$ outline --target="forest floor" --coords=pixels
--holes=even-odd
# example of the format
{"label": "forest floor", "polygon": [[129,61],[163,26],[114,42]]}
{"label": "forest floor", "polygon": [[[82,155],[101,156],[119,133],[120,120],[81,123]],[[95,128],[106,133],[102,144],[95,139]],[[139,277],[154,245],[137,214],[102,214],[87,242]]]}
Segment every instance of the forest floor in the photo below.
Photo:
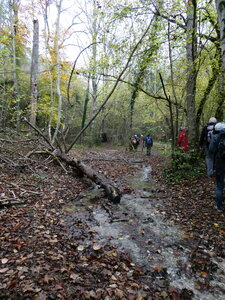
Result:
{"label": "forest floor", "polygon": [[[123,194],[121,204],[112,204],[101,190],[97,190],[89,180],[74,175],[68,167],[56,164],[53,157],[47,155],[31,154],[31,150],[39,151],[38,142],[27,137],[19,138],[12,134],[1,134],[0,139],[0,269],[0,298],[13,300],[22,299],[63,299],[67,300],[78,299],[122,300],[165,299],[181,300],[198,299],[225,299],[224,273],[225,269],[225,216],[214,209],[214,193],[215,179],[204,176],[197,179],[186,180],[176,185],[165,185],[162,178],[162,171],[168,162],[168,158],[160,156],[154,149],[150,157],[146,156],[145,152],[131,153],[120,147],[112,149],[109,144],[99,148],[74,150],[71,154],[78,156],[88,165],[114,182]],[[148,172],[147,177],[138,176],[144,168]],[[132,177],[136,177],[136,182],[132,181]],[[142,186],[142,181],[148,184]]]}

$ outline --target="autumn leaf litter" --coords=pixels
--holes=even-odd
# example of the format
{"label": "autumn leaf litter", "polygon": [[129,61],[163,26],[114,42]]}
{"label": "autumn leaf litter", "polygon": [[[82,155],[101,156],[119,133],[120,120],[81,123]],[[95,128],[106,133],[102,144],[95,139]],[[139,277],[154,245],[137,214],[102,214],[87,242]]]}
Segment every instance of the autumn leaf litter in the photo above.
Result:
{"label": "autumn leaf litter", "polygon": [[[2,135],[0,154],[1,177],[0,182],[0,201],[11,199],[22,202],[13,206],[9,204],[1,207],[0,214],[1,246],[0,267],[0,299],[7,299],[123,299],[137,300],[146,299],[192,299],[193,295],[191,291],[171,286],[163,266],[150,270],[149,274],[133,262],[126,251],[118,251],[116,246],[110,243],[100,244],[98,234],[89,226],[92,213],[99,205],[107,205],[109,201],[105,195],[98,197],[81,215],[86,217],[73,219],[73,231],[75,235],[71,235],[66,224],[68,215],[65,208],[74,199],[82,193],[91,189],[89,181],[75,176],[68,169],[67,173],[48,156],[33,155],[25,160],[25,155],[34,148],[36,142],[28,138],[19,142]],[[219,259],[223,263],[224,255],[224,216],[213,210],[214,180],[204,177],[197,180],[189,180],[180,185],[167,187],[168,197],[164,206],[160,205],[159,209],[172,225],[178,225],[186,232],[180,244],[190,249],[189,274],[195,277],[195,288],[199,291],[212,291],[212,274],[218,269],[217,264]],[[126,149],[112,150],[112,159],[109,161],[104,149],[88,151],[80,151],[79,155],[97,171],[101,172],[118,186],[124,194],[133,192],[131,187],[127,184],[125,179],[127,175],[135,174],[139,166],[132,163],[134,157],[143,160],[145,164],[152,164],[154,180],[161,182],[161,172],[164,166],[164,160],[155,154],[150,159],[141,153],[137,154],[125,152]],[[162,283],[158,278],[166,279]],[[182,267],[187,271],[187,265]]]}

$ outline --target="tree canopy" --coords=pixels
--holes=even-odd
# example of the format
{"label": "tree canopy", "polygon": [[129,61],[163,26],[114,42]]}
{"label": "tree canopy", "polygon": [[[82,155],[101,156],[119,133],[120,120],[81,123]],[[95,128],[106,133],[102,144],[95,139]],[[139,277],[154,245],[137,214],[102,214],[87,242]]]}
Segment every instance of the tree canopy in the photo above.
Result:
{"label": "tree canopy", "polygon": [[146,134],[150,131],[155,138],[171,140],[174,149],[179,129],[182,125],[189,130],[190,142],[194,147],[197,143],[200,128],[206,123],[211,116],[216,116],[219,120],[223,120],[224,80],[223,34],[221,1],[155,1],[104,1],[88,0],[70,1],[64,0],[38,1],[8,0],[0,3],[1,22],[0,43],[0,119],[1,127],[13,126],[19,130],[23,128],[23,117],[29,117],[32,124],[45,132],[53,143],[63,138],[68,145],[80,141],[88,143],[98,142],[104,132],[115,143],[126,141],[131,134]]}

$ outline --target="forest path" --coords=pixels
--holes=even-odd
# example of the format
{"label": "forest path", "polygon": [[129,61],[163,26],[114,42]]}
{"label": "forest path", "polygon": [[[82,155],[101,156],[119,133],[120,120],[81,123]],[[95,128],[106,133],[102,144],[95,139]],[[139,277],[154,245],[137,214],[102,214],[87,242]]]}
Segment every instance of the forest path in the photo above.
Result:
{"label": "forest path", "polygon": [[225,291],[224,283],[225,233],[224,216],[213,209],[214,179],[205,177],[187,180],[178,185],[165,186],[161,176],[162,172],[168,160],[154,153],[148,158],[144,152],[131,153],[120,147],[112,148],[108,145],[104,147],[92,149],[76,149],[73,154],[79,157],[97,172],[102,173],[116,185],[123,192],[120,205],[113,205],[101,189],[93,185],[90,181],[72,174],[71,169],[57,165],[50,156],[34,154],[28,159],[25,155],[37,147],[37,141],[11,134],[1,136],[0,155],[1,176],[0,181],[0,202],[15,200],[15,205],[2,205],[0,211],[0,299],[53,299],[74,300],[96,299],[101,300],[153,300],[224,299]]}
{"label": "forest path", "polygon": [[[194,239],[192,234],[185,232],[185,228],[174,223],[174,221],[165,217],[168,203],[171,209],[170,191],[160,182],[155,181],[151,173],[157,173],[154,167],[157,167],[157,156],[153,153],[152,157],[147,157],[144,153],[140,152],[136,153],[125,153],[115,150],[107,149],[102,151],[89,153],[92,161],[101,160],[101,162],[109,162],[109,168],[105,167],[105,171],[109,172],[111,168],[116,172],[123,167],[118,163],[118,167],[112,166],[112,162],[126,162],[132,168],[136,168],[132,175],[124,174],[120,179],[120,183],[131,193],[123,193],[120,204],[114,205],[107,203],[101,206],[101,201],[97,204],[90,201],[93,195],[91,191],[83,197],[73,203],[70,207],[71,216],[79,217],[81,220],[85,219],[88,211],[90,228],[99,234],[96,241],[99,245],[103,245],[109,242],[117,247],[117,250],[126,252],[131,258],[134,264],[141,267],[145,273],[143,280],[146,284],[150,283],[165,289],[172,286],[182,290],[182,299],[204,299],[209,300],[225,298],[223,282],[225,282],[224,269],[224,262],[222,258],[218,258],[216,254],[210,249],[201,245],[201,239]],[[85,239],[81,244],[86,247],[91,242]],[[70,227],[72,218],[69,218],[68,225]],[[201,253],[196,255],[200,248]],[[178,217],[177,216],[174,210],[174,217]],[[93,198],[96,200],[96,193]]]}

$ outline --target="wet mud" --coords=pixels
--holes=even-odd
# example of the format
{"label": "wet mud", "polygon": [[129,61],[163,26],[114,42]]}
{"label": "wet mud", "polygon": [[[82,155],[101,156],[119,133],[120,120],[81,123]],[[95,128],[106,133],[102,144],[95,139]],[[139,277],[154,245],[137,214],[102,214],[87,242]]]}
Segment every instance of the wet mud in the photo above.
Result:
{"label": "wet mud", "polygon": [[[175,226],[173,222],[165,219],[163,209],[168,196],[164,186],[158,184],[152,179],[151,172],[151,166],[145,166],[136,174],[126,178],[128,184],[132,187],[134,192],[123,195],[120,204],[116,205],[109,203],[102,205],[101,198],[104,193],[101,189],[95,188],[71,201],[65,208],[68,215],[66,221],[71,235],[76,239],[77,232],[73,232],[73,219],[78,218],[82,220],[88,221],[89,226],[97,233],[97,244],[102,245],[109,242],[114,245],[118,250],[126,252],[131,258],[134,264],[141,267],[147,276],[143,279],[148,285],[148,281],[155,281],[158,286],[173,286],[181,289],[185,291],[184,299],[196,299],[212,300],[216,299],[220,300],[225,299],[224,293],[225,289],[225,262],[222,260],[218,261],[207,253],[211,266],[211,278],[205,278],[193,272],[189,262],[193,253],[192,248],[185,244],[184,232],[179,226]],[[211,289],[200,289],[198,285],[206,285],[210,282]],[[91,242],[85,238],[81,241],[85,247]]]}

